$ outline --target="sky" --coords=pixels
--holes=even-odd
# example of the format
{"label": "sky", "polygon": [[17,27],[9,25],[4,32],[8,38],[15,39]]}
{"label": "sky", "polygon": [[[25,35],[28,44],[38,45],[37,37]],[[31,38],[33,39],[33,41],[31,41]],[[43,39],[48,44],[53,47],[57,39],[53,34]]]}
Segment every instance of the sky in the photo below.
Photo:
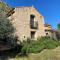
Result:
{"label": "sky", "polygon": [[60,23],[60,0],[4,0],[7,4],[13,7],[22,6],[33,6],[35,9],[36,7],[36,9],[44,18],[45,23],[51,24],[52,28],[55,29],[56,29],[58,23]]}

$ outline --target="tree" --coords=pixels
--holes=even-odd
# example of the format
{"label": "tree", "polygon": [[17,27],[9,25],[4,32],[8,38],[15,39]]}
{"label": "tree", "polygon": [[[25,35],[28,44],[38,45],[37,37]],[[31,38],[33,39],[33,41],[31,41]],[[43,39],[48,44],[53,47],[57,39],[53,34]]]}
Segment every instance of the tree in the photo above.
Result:
{"label": "tree", "polygon": [[[12,10],[12,8],[10,9],[10,7],[5,5],[5,4],[1,2],[1,4],[0,4],[0,41],[2,41],[10,45],[13,45],[14,46],[16,42],[16,39],[14,35],[15,29],[9,19],[8,19],[8,15],[6,14]],[[7,7],[8,9],[6,9]],[[4,8],[3,8],[4,7]],[[10,9],[10,10],[9,10]]]}
{"label": "tree", "polygon": [[10,6],[3,2],[0,2],[0,15],[1,13],[5,15],[5,16],[9,16],[14,13],[14,8],[12,7],[8,7]]}
{"label": "tree", "polygon": [[60,30],[60,22],[57,26],[58,30]]}

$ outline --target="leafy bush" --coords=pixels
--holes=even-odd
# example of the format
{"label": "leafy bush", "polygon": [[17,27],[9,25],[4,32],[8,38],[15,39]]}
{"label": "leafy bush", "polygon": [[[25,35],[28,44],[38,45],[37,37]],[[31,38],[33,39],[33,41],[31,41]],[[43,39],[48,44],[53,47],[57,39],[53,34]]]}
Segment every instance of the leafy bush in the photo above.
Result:
{"label": "leafy bush", "polygon": [[60,41],[49,39],[51,38],[45,37],[40,37],[42,38],[38,38],[37,41],[32,40],[28,41],[27,39],[27,41],[23,41],[22,45],[21,43],[22,47],[21,52],[22,54],[35,53],[41,52],[43,49],[52,49],[60,45],[59,42]]}

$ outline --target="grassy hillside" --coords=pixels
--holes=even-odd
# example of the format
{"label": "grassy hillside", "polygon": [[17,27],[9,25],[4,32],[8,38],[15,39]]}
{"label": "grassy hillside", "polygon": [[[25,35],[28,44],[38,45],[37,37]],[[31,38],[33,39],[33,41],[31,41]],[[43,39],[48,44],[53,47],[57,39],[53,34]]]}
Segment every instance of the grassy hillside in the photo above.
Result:
{"label": "grassy hillside", "polygon": [[53,49],[59,46],[60,46],[60,41],[51,39],[47,37],[41,37],[40,39],[39,37],[37,41],[30,40],[26,41],[25,41],[21,44],[19,44],[23,47],[21,48],[20,46],[21,50],[20,51],[23,55],[31,53],[39,53],[43,50],[46,49]]}
{"label": "grassy hillside", "polygon": [[50,49],[52,50],[46,49],[41,52],[42,53],[34,54],[29,54],[29,56],[27,57],[18,57],[13,60],[60,60],[60,46],[55,49]]}

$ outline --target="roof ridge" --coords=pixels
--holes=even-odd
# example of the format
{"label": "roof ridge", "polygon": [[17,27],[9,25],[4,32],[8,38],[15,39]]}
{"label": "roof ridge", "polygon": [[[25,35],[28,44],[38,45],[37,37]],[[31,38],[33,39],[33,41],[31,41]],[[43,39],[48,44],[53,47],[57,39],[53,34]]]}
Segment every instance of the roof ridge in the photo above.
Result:
{"label": "roof ridge", "polygon": [[33,7],[31,6],[16,6],[16,8],[20,8],[27,7]]}

